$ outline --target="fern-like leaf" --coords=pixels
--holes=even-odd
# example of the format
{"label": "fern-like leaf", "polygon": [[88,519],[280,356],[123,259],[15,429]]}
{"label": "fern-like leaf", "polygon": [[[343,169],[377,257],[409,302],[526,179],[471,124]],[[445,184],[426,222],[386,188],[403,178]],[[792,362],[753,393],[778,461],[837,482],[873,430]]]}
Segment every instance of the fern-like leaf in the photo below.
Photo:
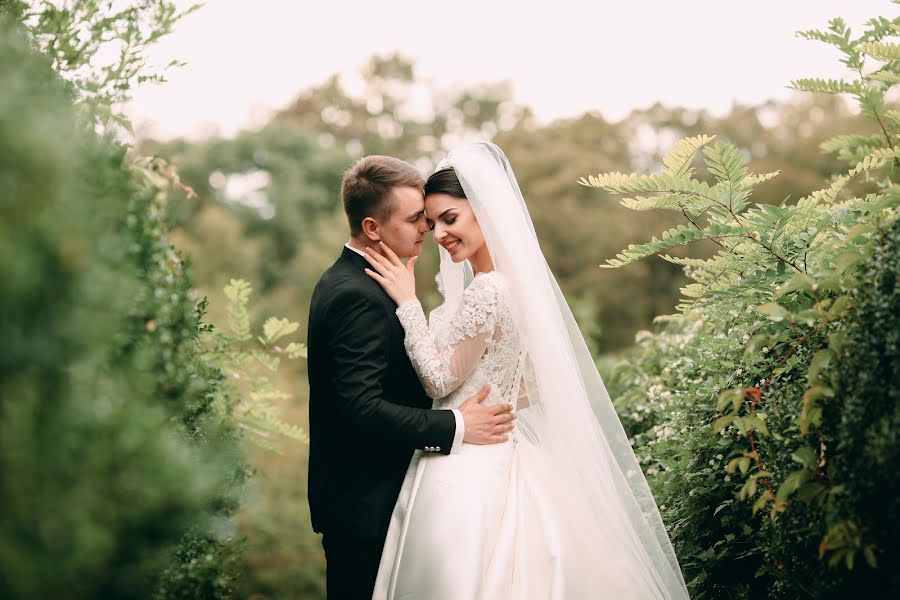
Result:
{"label": "fern-like leaf", "polygon": [[711,174],[721,181],[733,183],[739,183],[747,174],[747,170],[744,164],[744,160],[733,145],[720,143],[710,147],[704,148],[703,153],[705,157],[705,163]]}
{"label": "fern-like leaf", "polygon": [[832,79],[808,78],[792,80],[789,87],[801,91],[818,93],[837,94],[845,94],[843,93],[858,95],[863,94],[866,90],[865,86],[860,82],[856,81],[850,82],[842,80]]}
{"label": "fern-like leaf", "polygon": [[290,321],[287,319],[281,319],[274,317],[270,317],[264,324],[263,331],[265,336],[260,338],[260,342],[265,345],[273,343],[284,336],[289,335],[297,331],[299,327],[299,323]]}
{"label": "fern-like leaf", "polygon": [[808,198],[817,203],[829,203],[834,202],[838,194],[846,185],[851,180],[857,176],[885,166],[890,162],[900,159],[900,149],[880,148],[865,157],[852,169],[845,174],[835,179],[833,183],[827,188],[813,192]]}
{"label": "fern-like leaf", "polygon": [[890,85],[895,85],[900,83],[900,74],[894,72],[889,70],[880,70],[866,76],[866,79],[874,81],[878,81]]}
{"label": "fern-like leaf", "polygon": [[774,172],[755,174],[749,174],[743,179],[742,183],[744,187],[751,187],[770,180],[779,175],[781,171],[774,171]]}
{"label": "fern-like leaf", "polygon": [[693,173],[690,168],[690,164],[697,150],[709,143],[715,138],[715,136],[699,135],[699,136],[684,138],[662,159],[666,169],[662,172],[666,175],[679,176],[689,176]]}
{"label": "fern-like leaf", "polygon": [[844,135],[838,135],[828,139],[820,144],[820,149],[826,153],[834,153],[861,146],[872,148],[878,148],[884,145],[884,138],[880,135],[869,135],[848,134]]}
{"label": "fern-like leaf", "polygon": [[711,200],[710,187],[707,183],[689,178],[663,174],[657,175],[644,175],[632,174],[628,175],[618,172],[612,172],[579,179],[577,183],[590,187],[600,188],[614,194],[621,194],[639,192],[651,192],[678,193],[703,197]]}
{"label": "fern-like leaf", "polygon": [[865,42],[858,45],[858,48],[867,55],[877,60],[888,61],[900,61],[900,44],[889,43],[885,42]]}
{"label": "fern-like leaf", "polygon": [[674,194],[651,197],[639,196],[631,198],[625,198],[620,201],[620,204],[630,209],[637,211],[645,211],[657,209],[679,211],[683,210],[690,202],[684,196]]}
{"label": "fern-like leaf", "polygon": [[735,235],[743,235],[747,233],[747,228],[713,224],[704,229],[693,228],[682,224],[661,233],[661,238],[653,237],[650,242],[643,244],[634,244],[630,245],[613,259],[609,259],[605,265],[599,265],[603,268],[617,268],[671,248],[691,242],[703,239],[725,237]]}

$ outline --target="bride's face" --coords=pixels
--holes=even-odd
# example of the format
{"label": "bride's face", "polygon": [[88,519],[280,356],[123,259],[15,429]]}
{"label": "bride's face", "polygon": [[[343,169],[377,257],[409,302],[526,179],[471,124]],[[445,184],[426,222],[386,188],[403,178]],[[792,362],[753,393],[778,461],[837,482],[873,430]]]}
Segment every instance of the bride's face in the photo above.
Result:
{"label": "bride's face", "polygon": [[485,244],[483,233],[468,201],[464,199],[441,193],[435,193],[427,196],[425,202],[426,216],[433,225],[433,232],[436,241],[447,250],[454,262],[460,262],[473,257]]}

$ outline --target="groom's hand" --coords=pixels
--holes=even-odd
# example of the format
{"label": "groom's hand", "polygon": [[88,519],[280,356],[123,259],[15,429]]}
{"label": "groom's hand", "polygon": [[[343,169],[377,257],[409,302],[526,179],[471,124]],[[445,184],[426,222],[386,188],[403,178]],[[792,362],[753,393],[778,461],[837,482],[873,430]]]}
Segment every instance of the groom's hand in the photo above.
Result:
{"label": "groom's hand", "polygon": [[491,406],[483,406],[482,403],[490,393],[490,386],[485,386],[481,391],[465,400],[460,409],[465,425],[464,443],[475,444],[492,444],[505,442],[509,438],[505,434],[512,430],[515,417],[512,404],[506,404]]}

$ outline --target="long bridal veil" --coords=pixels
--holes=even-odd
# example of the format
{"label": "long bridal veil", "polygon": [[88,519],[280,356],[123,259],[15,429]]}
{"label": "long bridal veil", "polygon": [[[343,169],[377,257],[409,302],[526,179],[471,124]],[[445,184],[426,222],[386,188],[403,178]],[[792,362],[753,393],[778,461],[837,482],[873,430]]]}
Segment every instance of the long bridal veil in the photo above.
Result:
{"label": "long bridal veil", "polygon": [[[674,552],[651,493],[592,358],[570,310],[543,255],[519,186],[503,151],[495,145],[481,142],[465,144],[452,151],[437,168],[453,167],[483,231],[495,269],[503,275],[510,294],[513,316],[523,341],[523,363],[528,366],[522,378],[529,408],[519,411],[517,420],[527,442],[521,444],[523,455],[549,503],[558,544],[566,598],[595,598],[610,586],[611,576],[625,593],[614,597],[653,598],[688,598],[688,592]],[[435,313],[452,314],[472,273],[466,263],[454,264],[442,247],[439,280],[446,303]]]}

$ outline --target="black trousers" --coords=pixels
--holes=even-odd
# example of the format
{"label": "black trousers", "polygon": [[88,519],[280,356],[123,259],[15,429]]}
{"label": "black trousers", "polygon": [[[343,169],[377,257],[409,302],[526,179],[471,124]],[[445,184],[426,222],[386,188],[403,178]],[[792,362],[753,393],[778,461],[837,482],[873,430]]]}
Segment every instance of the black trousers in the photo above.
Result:
{"label": "black trousers", "polygon": [[327,600],[371,600],[383,547],[383,542],[373,542],[325,534],[322,540],[326,558],[326,580]]}

